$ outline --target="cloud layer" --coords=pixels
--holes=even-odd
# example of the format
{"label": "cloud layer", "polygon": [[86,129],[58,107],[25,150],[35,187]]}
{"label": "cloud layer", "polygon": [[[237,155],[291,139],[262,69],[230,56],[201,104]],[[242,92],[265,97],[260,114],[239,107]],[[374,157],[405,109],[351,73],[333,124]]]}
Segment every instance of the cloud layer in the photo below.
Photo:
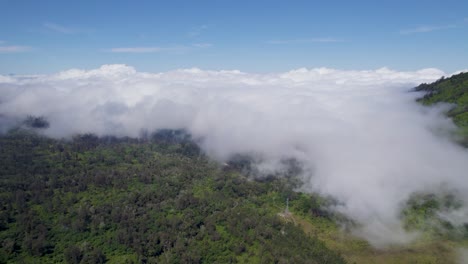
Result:
{"label": "cloud layer", "polygon": [[407,91],[421,82],[431,82],[446,74],[436,69],[427,69],[411,72],[399,72],[385,68],[369,71],[345,71],[326,68],[304,69],[272,74],[254,74],[237,71],[206,71],[194,68],[160,73],[143,73],[124,65],[105,65],[97,69],[86,71],[76,69],[43,76],[0,76],[0,122],[4,130],[10,121],[30,114],[46,116],[52,124],[44,133],[56,137],[68,136],[76,133],[91,132],[101,135],[108,134],[138,136],[142,129],[153,130],[163,128],[185,128],[198,138],[203,149],[213,158],[222,161],[237,153],[254,153],[263,157],[258,167],[266,172],[281,169],[280,160],[293,157],[304,165],[304,190],[333,196],[344,203],[334,208],[362,225],[356,232],[375,245],[407,241],[413,237],[403,231],[399,218],[401,205],[413,191],[436,190],[442,186],[468,194],[468,181],[466,177],[468,155],[466,151],[451,142],[446,136],[455,126],[441,114],[445,107],[425,108],[413,102],[418,95]]}

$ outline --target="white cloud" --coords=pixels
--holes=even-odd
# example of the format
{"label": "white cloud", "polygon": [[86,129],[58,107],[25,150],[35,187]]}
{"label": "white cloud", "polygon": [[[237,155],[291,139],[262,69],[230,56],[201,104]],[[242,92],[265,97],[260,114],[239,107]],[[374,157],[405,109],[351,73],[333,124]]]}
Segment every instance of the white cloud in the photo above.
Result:
{"label": "white cloud", "polygon": [[401,29],[400,34],[405,35],[407,35],[419,33],[428,33],[430,32],[443,30],[455,28],[458,26],[454,25],[446,25],[444,26],[421,26],[414,28],[402,30]]}
{"label": "white cloud", "polygon": [[8,76],[4,76],[0,75],[0,83],[15,83],[16,81],[16,79],[12,77]]}
{"label": "white cloud", "polygon": [[303,164],[304,172],[301,176],[306,184],[301,189],[334,196],[343,203],[334,209],[345,214],[361,225],[354,233],[366,238],[375,246],[408,241],[415,236],[403,231],[399,218],[400,206],[412,192],[437,189],[440,184],[457,190],[468,203],[468,182],[466,178],[468,152],[440,134],[455,127],[443,114],[444,107],[426,108],[413,102],[419,95],[407,91],[419,83],[433,81],[448,74],[436,69],[426,69],[408,72],[393,71],[387,68],[364,71],[346,71],[327,68],[301,69],[275,74],[255,74],[236,71],[206,71],[195,68],[158,73],[143,73],[124,65],[105,65],[100,68],[88,71],[75,69],[45,76],[0,78],[0,116],[5,120],[19,119],[29,114],[45,115],[52,124],[44,133],[57,137],[68,136],[80,132],[93,132],[100,135],[108,134],[138,136],[141,129],[185,128],[199,140],[202,147],[212,158],[222,161],[237,153],[255,153],[263,157],[257,167],[265,172],[282,169],[280,159],[294,158]]}
{"label": "white cloud", "polygon": [[49,22],[43,24],[43,26],[47,29],[56,32],[66,34],[70,34],[75,33],[75,30],[72,29],[58,24],[52,23],[47,23]]}
{"label": "white cloud", "polygon": [[344,41],[339,39],[333,38],[306,38],[304,39],[297,39],[277,40],[270,40],[266,42],[269,44],[294,44],[313,43],[331,43],[342,42]]}
{"label": "white cloud", "polygon": [[27,52],[32,50],[32,48],[28,46],[24,46],[12,45],[10,46],[0,46],[0,53],[16,53]]}

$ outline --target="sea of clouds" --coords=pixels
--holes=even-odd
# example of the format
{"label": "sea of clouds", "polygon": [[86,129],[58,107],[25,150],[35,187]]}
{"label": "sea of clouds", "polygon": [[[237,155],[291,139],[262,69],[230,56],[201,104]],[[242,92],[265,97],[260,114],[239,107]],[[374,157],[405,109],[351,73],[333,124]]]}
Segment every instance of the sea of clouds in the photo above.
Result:
{"label": "sea of clouds", "polygon": [[[49,75],[25,76],[0,76],[0,129],[4,131],[28,115],[45,116],[50,122],[50,127],[43,133],[53,137],[68,137],[74,134],[91,132],[100,135],[139,136],[142,130],[173,129],[185,128],[198,140],[203,150],[213,159],[225,161],[237,153],[254,154],[263,157],[257,167],[266,173],[281,169],[281,159],[294,158],[302,164],[304,185],[301,189],[334,197],[343,203],[333,208],[356,221],[361,226],[353,231],[376,246],[410,241],[416,236],[403,231],[400,219],[401,206],[413,192],[422,191],[452,190],[458,193],[461,199],[468,202],[468,152],[453,142],[449,136],[456,126],[442,114],[450,106],[423,107],[414,101],[422,94],[409,91],[422,82],[431,82],[447,74],[434,68],[408,72],[394,71],[386,68],[364,71],[337,70],[327,68],[299,69],[281,73],[259,74],[236,71],[207,71],[194,68],[158,73],[137,72],[134,68],[123,65],[105,65],[95,70],[70,70]],[[452,214],[468,220],[468,210],[464,207]]]}

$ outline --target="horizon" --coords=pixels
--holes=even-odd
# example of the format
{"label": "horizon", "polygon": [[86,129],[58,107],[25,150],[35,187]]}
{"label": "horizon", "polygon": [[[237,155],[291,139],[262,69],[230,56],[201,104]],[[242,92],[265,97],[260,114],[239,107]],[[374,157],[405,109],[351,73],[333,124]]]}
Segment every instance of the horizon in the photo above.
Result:
{"label": "horizon", "polygon": [[227,72],[247,74],[262,75],[266,76],[271,75],[285,74],[293,72],[305,72],[314,71],[327,73],[328,71],[351,72],[361,73],[366,72],[372,72],[387,71],[393,73],[414,73],[428,71],[436,72],[440,73],[440,77],[446,78],[458,74],[468,72],[468,69],[461,69],[451,72],[444,71],[438,68],[430,67],[404,71],[384,66],[385,67],[358,69],[353,69],[333,68],[324,66],[320,67],[300,67],[288,69],[281,71],[245,71],[233,68],[231,69],[215,69],[195,67],[177,68],[158,71],[147,71],[141,70],[135,66],[122,63],[117,63],[113,64],[104,64],[89,68],[67,68],[53,72],[41,73],[28,73],[20,74],[12,73],[4,74],[0,73],[0,76],[20,78],[22,77],[29,78],[45,77],[47,76],[51,77],[57,75],[67,73],[79,72],[80,74],[98,71],[104,68],[115,68],[113,69],[123,68],[130,69],[136,73],[141,74],[160,74],[183,71],[190,72],[190,71],[197,72],[215,72],[222,73]]}

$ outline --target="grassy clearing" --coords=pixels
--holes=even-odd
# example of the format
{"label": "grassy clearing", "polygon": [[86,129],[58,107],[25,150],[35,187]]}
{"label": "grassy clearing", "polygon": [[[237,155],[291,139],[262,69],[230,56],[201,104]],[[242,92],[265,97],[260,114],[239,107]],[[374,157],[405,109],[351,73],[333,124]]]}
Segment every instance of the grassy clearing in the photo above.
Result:
{"label": "grassy clearing", "polygon": [[416,241],[411,244],[402,246],[393,246],[383,249],[377,249],[372,247],[369,243],[362,239],[356,237],[349,233],[344,231],[336,224],[330,220],[317,217],[312,217],[299,214],[291,214],[291,216],[298,225],[310,236],[315,237],[324,242],[327,247],[338,252],[345,258],[348,263],[381,263],[385,264],[402,263],[439,263],[444,264],[457,263],[457,249],[467,245],[468,241],[466,240],[456,242],[448,240],[424,238]]}

